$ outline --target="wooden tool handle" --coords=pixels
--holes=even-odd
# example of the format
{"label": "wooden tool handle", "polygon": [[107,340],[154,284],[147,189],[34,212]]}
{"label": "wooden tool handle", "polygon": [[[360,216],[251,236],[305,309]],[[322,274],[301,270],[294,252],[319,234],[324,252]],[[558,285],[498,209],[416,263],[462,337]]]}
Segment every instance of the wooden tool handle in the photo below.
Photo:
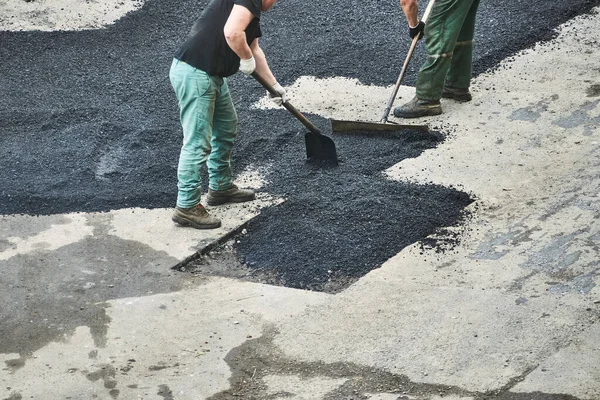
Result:
{"label": "wooden tool handle", "polygon": [[[293,106],[289,102],[285,101],[282,105],[291,113],[306,127],[313,133],[316,134],[321,135],[320,130],[313,124]],[[280,94],[276,91],[255,71],[251,75],[270,93],[274,96],[279,96]]]}

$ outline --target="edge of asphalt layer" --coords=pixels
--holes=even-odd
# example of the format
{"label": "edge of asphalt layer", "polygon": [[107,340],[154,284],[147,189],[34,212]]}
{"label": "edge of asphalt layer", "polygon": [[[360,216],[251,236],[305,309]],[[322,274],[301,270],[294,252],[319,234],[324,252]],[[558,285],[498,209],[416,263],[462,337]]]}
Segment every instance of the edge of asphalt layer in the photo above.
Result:
{"label": "edge of asphalt layer", "polygon": [[193,254],[180,261],[175,265],[171,267],[172,270],[176,270],[181,272],[185,272],[188,265],[199,258],[208,254],[212,251],[226,243],[226,242],[240,234],[248,225],[253,220],[259,216],[257,215],[240,224],[235,228],[230,230],[218,238],[210,241],[203,245]]}

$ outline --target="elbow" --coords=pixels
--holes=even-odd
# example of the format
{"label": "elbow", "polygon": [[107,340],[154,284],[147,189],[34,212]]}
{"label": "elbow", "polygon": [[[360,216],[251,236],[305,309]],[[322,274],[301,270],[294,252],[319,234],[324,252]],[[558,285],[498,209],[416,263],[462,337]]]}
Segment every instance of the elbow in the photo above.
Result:
{"label": "elbow", "polygon": [[223,32],[227,43],[231,43],[236,41],[240,35],[240,32],[236,30],[225,27]]}

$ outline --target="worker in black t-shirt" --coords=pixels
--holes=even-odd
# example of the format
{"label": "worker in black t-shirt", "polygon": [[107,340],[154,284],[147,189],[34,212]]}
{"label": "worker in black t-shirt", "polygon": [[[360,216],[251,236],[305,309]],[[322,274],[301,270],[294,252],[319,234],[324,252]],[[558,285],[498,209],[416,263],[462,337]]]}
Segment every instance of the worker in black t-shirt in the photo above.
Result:
{"label": "worker in black t-shirt", "polygon": [[170,71],[170,79],[179,102],[180,118],[183,129],[183,139],[178,168],[178,190],[177,203],[172,218],[175,223],[200,229],[218,228],[221,223],[219,219],[212,217],[200,203],[201,187],[200,168],[203,162],[207,163],[209,178],[208,205],[217,205],[229,202],[243,202],[253,200],[256,196],[252,190],[241,189],[233,184],[230,162],[230,154],[237,132],[237,117],[227,84],[227,78],[239,70],[248,75],[255,71],[265,79],[280,96],[268,96],[279,106],[285,101],[285,91],[278,83],[269,68],[265,56],[258,43],[258,38],[262,35],[260,27],[261,12],[269,10],[277,0],[211,0],[192,28],[191,35],[176,53]]}

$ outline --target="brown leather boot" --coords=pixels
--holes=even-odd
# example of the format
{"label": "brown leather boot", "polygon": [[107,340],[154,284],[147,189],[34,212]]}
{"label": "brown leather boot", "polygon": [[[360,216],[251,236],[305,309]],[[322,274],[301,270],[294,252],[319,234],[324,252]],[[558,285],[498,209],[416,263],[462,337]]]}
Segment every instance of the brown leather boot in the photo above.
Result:
{"label": "brown leather boot", "polygon": [[255,191],[248,189],[239,189],[236,185],[232,185],[229,189],[216,191],[209,189],[207,199],[207,204],[213,206],[224,204],[229,202],[232,203],[245,202],[250,201],[255,199]]}
{"label": "brown leather boot", "polygon": [[442,113],[441,105],[439,100],[420,100],[415,96],[411,101],[402,106],[394,108],[394,116],[401,118],[414,118],[426,116],[431,116],[438,115]]}
{"label": "brown leather boot", "polygon": [[183,226],[190,226],[197,229],[213,229],[221,226],[221,221],[217,218],[210,216],[207,210],[200,204],[191,208],[182,208],[176,207],[172,216],[174,222]]}

